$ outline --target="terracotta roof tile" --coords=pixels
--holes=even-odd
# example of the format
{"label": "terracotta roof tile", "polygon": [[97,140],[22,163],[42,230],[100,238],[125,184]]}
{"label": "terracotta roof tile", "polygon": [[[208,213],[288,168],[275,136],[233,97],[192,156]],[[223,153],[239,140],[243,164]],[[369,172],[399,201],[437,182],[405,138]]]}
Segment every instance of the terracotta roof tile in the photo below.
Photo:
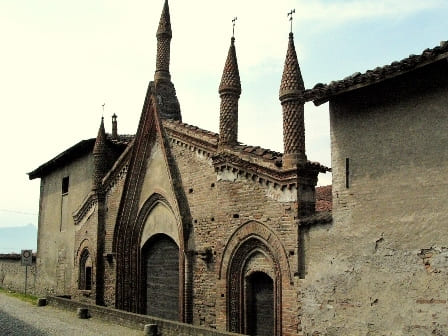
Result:
{"label": "terracotta roof tile", "polygon": [[362,74],[358,72],[338,81],[333,81],[328,84],[317,83],[313,89],[305,90],[304,96],[306,101],[313,101],[317,105],[327,102],[332,97],[344,92],[378,83],[383,80],[391,78],[413,70],[419,67],[432,63],[441,59],[448,58],[448,41],[441,41],[440,46],[430,49],[426,49],[419,55],[412,55],[400,61],[395,61],[388,65],[369,70]]}
{"label": "terracotta roof tile", "polygon": [[332,211],[332,185],[330,185],[326,186],[316,187],[315,200],[316,198],[316,204],[315,208],[317,212],[328,211]]}

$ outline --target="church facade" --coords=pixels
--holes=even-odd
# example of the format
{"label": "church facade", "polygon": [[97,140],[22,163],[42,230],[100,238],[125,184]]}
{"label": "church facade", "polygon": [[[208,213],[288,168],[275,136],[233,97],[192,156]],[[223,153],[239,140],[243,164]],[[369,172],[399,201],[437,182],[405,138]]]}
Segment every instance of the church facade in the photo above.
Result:
{"label": "church facade", "polygon": [[171,28],[168,3],[165,1],[157,33],[157,56],[154,80],[149,84],[136,136],[118,135],[116,115],[113,119],[112,134],[106,134],[103,120],[96,138],[82,141],[30,173],[30,178],[41,178],[41,188],[37,268],[37,282],[42,291],[139,313],[241,333],[263,335],[297,335],[300,331],[300,297],[299,292],[300,266],[298,245],[299,219],[315,214],[315,189],[318,174],[330,170],[318,163],[308,161],[305,152],[303,101],[304,88],[291,33],[279,96],[283,108],[285,150],[283,154],[258,147],[243,145],[237,141],[238,101],[241,91],[235,45],[232,37],[219,89],[221,99],[219,135],[182,123],[181,111],[169,70]]}
{"label": "church facade", "polygon": [[[448,311],[447,178],[448,161],[447,152],[448,43],[390,65],[307,90],[304,86],[291,32],[289,39],[279,95],[283,113],[284,153],[238,143],[238,105],[241,89],[234,37],[232,37],[219,88],[221,102],[218,134],[184,123],[169,69],[171,30],[168,2],[165,1],[157,33],[157,53],[155,79],[149,83],[136,135],[119,135],[115,114],[112,119],[112,132],[107,134],[102,120],[96,138],[81,141],[31,172],[28,177],[41,179],[36,285],[41,293],[70,296],[74,299],[148,315],[250,335],[442,335],[447,332]],[[318,105],[329,101],[330,109],[333,185],[316,189],[317,175],[331,170],[318,163],[309,161],[305,151],[304,104],[311,101]]]}

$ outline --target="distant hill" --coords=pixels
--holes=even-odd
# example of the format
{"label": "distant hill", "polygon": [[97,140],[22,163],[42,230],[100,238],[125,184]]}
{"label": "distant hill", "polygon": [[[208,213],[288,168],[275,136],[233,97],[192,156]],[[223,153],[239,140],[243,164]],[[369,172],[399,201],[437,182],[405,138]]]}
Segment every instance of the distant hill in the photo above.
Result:
{"label": "distant hill", "polygon": [[31,249],[36,252],[37,246],[37,227],[31,224],[29,224],[25,226],[4,227],[0,227],[0,254],[10,253],[12,252],[19,253],[23,249]]}

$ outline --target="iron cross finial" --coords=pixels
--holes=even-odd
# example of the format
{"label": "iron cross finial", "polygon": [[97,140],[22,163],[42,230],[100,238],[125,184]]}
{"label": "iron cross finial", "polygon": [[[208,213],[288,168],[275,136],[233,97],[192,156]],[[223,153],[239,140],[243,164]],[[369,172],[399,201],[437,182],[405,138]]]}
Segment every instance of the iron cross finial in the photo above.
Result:
{"label": "iron cross finial", "polygon": [[292,28],[293,14],[295,13],[295,9],[293,9],[289,12],[288,12],[287,16],[289,17],[290,25],[290,29],[292,34]]}
{"label": "iron cross finial", "polygon": [[103,118],[104,114],[105,102],[104,104],[103,102],[102,106],[102,110],[103,114],[102,112],[103,116],[102,116]]}
{"label": "iron cross finial", "polygon": [[234,37],[234,32],[236,23],[237,17],[234,17],[232,20],[233,28],[232,33],[232,37]]}

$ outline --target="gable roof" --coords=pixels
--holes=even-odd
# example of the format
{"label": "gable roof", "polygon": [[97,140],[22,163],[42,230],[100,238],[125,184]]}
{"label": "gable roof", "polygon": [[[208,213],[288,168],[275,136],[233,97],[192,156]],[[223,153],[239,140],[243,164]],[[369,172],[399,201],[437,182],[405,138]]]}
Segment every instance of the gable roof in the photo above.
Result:
{"label": "gable roof", "polygon": [[[30,180],[42,177],[50,173],[56,169],[62,167],[76,159],[88,154],[92,153],[95,143],[96,138],[92,138],[90,139],[82,140],[73,146],[69,148],[43,164],[29,173],[28,174]],[[108,139],[113,146],[118,150],[123,151],[126,147],[128,143],[132,140],[133,136],[131,135],[119,135],[118,139],[114,140],[110,137],[112,136],[108,134]]]}
{"label": "gable roof", "polygon": [[419,55],[412,55],[399,61],[392,62],[391,64],[369,70],[362,74],[358,72],[338,81],[333,81],[328,84],[317,83],[313,89],[305,90],[304,96],[306,101],[313,101],[316,106],[320,105],[328,101],[333,97],[343,93],[382,82],[389,79],[403,74],[424,66],[431,64],[440,60],[448,58],[448,41],[442,41],[439,46],[430,49],[426,49]]}

